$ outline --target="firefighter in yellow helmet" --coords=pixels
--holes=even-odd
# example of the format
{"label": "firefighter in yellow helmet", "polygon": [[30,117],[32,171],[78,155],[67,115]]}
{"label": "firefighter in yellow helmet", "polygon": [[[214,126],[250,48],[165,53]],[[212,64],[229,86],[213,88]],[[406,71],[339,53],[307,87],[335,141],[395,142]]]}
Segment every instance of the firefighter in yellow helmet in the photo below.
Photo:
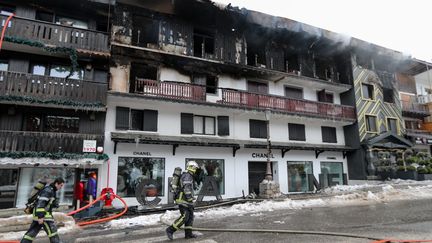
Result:
{"label": "firefighter in yellow helmet", "polygon": [[173,233],[176,231],[184,224],[185,236],[186,239],[196,238],[197,236],[192,233],[192,228],[194,217],[193,213],[194,209],[193,201],[194,199],[193,194],[194,176],[199,168],[198,164],[194,161],[189,161],[186,166],[186,171],[182,173],[179,183],[179,192],[176,194],[174,199],[176,204],[178,204],[180,212],[180,217],[174,221],[174,223],[166,229],[166,234],[171,241],[173,238]]}

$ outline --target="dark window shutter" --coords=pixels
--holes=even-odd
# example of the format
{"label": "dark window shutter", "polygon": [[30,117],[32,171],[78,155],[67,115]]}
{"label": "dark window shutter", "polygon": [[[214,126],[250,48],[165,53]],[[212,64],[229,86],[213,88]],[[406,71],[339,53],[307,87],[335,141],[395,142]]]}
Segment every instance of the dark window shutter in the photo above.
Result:
{"label": "dark window shutter", "polygon": [[116,107],[116,129],[122,130],[126,130],[129,129],[129,108],[123,107]]}
{"label": "dark window shutter", "polygon": [[321,127],[322,133],[322,141],[324,142],[333,143],[337,143],[336,130],[336,128],[332,127],[323,127],[325,126]]}
{"label": "dark window shutter", "polygon": [[144,110],[143,129],[145,131],[151,131],[156,132],[158,128],[158,111],[156,110]]}
{"label": "dark window shutter", "polygon": [[189,113],[181,113],[181,134],[193,134],[194,129],[193,128],[193,114]]}
{"label": "dark window shutter", "polygon": [[267,138],[267,126],[266,121],[249,119],[250,135],[250,137],[253,138]]}
{"label": "dark window shutter", "polygon": [[144,111],[140,110],[131,109],[131,129],[134,130],[143,130],[143,112]]}
{"label": "dark window shutter", "polygon": [[289,140],[304,141],[306,141],[305,136],[305,125],[301,124],[288,123],[289,135]]}
{"label": "dark window shutter", "polygon": [[219,116],[217,117],[218,123],[218,135],[221,136],[229,136],[229,117],[227,116]]}

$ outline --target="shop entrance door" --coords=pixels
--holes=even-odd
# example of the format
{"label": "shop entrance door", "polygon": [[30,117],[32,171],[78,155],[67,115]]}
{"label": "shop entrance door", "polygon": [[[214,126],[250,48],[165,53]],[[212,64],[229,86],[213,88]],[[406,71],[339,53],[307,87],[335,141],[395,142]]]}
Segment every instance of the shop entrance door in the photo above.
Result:
{"label": "shop entrance door", "polygon": [[0,169],[0,209],[10,208],[14,207],[15,200],[17,192],[18,173],[19,173],[18,169]]}
{"label": "shop entrance door", "polygon": [[[266,163],[268,162],[258,161],[249,161],[248,164],[249,193],[253,192],[257,195],[259,195],[259,184],[264,180],[266,171]],[[273,170],[273,164],[276,163],[272,161],[271,166],[272,172]]]}

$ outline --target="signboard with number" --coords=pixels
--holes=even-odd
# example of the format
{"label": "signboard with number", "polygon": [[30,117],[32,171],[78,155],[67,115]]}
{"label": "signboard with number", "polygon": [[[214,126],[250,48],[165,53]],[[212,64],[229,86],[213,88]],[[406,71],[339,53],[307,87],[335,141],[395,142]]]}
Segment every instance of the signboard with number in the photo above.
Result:
{"label": "signboard with number", "polygon": [[97,141],[95,140],[83,140],[83,152],[96,152],[96,145]]}

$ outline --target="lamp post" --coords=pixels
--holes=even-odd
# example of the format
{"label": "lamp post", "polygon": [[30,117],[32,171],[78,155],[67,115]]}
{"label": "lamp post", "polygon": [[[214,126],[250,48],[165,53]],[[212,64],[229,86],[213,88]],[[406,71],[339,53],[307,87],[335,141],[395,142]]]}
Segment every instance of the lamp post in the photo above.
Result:
{"label": "lamp post", "polygon": [[271,112],[268,108],[265,112],[266,123],[267,137],[267,160],[266,171],[265,180],[270,181],[274,180],[273,179],[271,165],[271,150],[270,131],[270,125],[269,125],[271,114]]}

